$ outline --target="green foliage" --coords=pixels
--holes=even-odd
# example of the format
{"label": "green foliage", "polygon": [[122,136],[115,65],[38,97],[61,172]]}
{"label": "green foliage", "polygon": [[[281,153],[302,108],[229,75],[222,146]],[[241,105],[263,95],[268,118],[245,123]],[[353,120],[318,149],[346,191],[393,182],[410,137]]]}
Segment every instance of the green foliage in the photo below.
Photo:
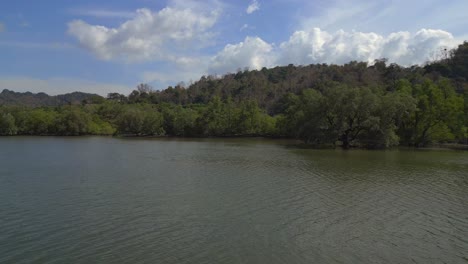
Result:
{"label": "green foliage", "polygon": [[154,136],[155,135],[164,135],[165,133],[164,129],[163,128],[163,116],[159,112],[152,110],[148,111],[144,113],[143,123],[142,127],[141,134]]}
{"label": "green foliage", "polygon": [[92,120],[88,123],[88,133],[92,135],[113,135],[116,131],[116,130],[110,123],[105,121],[101,119],[97,116],[94,116]]}
{"label": "green foliage", "polygon": [[464,43],[459,45],[456,49],[450,50],[443,50],[439,56],[440,58],[436,61],[432,63],[425,66],[426,71],[431,72],[435,72],[440,74],[445,77],[456,79],[463,79],[464,81],[468,80],[468,42],[465,41]]}
{"label": "green foliage", "polygon": [[[183,84],[158,91],[145,84],[141,84],[128,96],[111,92],[106,99],[96,95],[76,93],[52,98],[44,94],[18,93],[5,90],[0,94],[0,135],[82,135],[187,136],[264,136],[298,138],[309,144],[337,145],[346,148],[352,147],[383,148],[401,144],[420,147],[433,143],[448,142],[468,144],[468,96],[467,69],[468,43],[464,42],[457,49],[445,52],[441,59],[424,67],[414,66],[406,68],[393,64],[388,65],[387,59],[376,60],[373,65],[353,61],[341,66],[321,64],[304,66],[289,66],[225,74],[222,78],[208,75],[187,87]],[[6,106],[13,103],[33,107]]]}
{"label": "green foliage", "polygon": [[194,136],[198,134],[197,132],[198,130],[196,126],[199,115],[198,111],[194,109],[188,108],[184,108],[179,105],[166,105],[163,108],[164,125],[164,129],[169,135],[180,136]]}
{"label": "green foliage", "polygon": [[159,135],[164,135],[165,133],[163,126],[163,122],[164,123],[162,114],[150,107],[144,108],[138,106],[134,107],[127,107],[123,112],[118,118],[116,122],[117,124],[117,131],[119,134],[132,135],[152,136]]}
{"label": "green foliage", "polygon": [[96,114],[97,114],[101,117],[106,120],[115,120],[123,113],[124,109],[123,105],[115,101],[111,100],[109,100],[99,105],[99,106],[96,110]]}
{"label": "green foliage", "polygon": [[283,117],[281,117],[282,131],[289,131],[290,135],[301,139],[310,144],[338,144],[345,148],[360,146],[371,148],[389,147],[398,144],[399,139],[396,133],[396,124],[411,107],[412,102],[406,95],[394,93],[388,94],[377,93],[367,88],[352,88],[345,86],[337,86],[326,90],[323,94],[315,90],[305,90],[301,96],[289,95],[287,101],[288,106]]}
{"label": "green foliage", "polygon": [[19,128],[22,134],[37,135],[46,135],[55,134],[57,131],[56,125],[56,121],[58,116],[58,112],[47,109],[37,108],[39,109],[34,109],[30,111],[21,113],[17,116],[17,120],[23,125]]}
{"label": "green foliage", "polygon": [[401,125],[400,132],[403,136],[403,141],[407,144],[417,146],[424,146],[432,142],[440,142],[453,141],[458,136],[463,136],[466,125],[463,124],[464,106],[464,102],[462,97],[455,93],[454,88],[447,82],[443,80],[437,83],[427,79],[421,84],[416,84],[411,87],[413,96],[416,102],[416,107],[409,117],[408,115]]}
{"label": "green foliage", "polygon": [[15,135],[17,134],[18,130],[18,129],[15,123],[15,118],[9,113],[4,114],[0,113],[0,135],[4,136]]}
{"label": "green foliage", "polygon": [[326,137],[329,136],[325,133],[328,128],[321,107],[325,106],[325,97],[318,91],[309,89],[302,92],[302,96],[298,96],[291,94],[288,95],[285,101],[287,106],[284,115],[279,118],[280,130],[286,135],[302,139],[307,143],[312,144],[320,144],[331,141]]}
{"label": "green foliage", "polygon": [[12,106],[19,105],[29,107],[36,107],[72,105],[79,105],[84,102],[88,103],[99,103],[105,99],[98,95],[79,92],[75,92],[61,95],[51,96],[44,93],[39,93],[35,94],[30,92],[22,93],[12,91],[5,89],[0,92],[0,105]]}
{"label": "green foliage", "polygon": [[92,120],[91,116],[87,113],[76,108],[67,108],[60,112],[57,118],[56,123],[56,133],[60,135],[75,136],[89,134],[89,124]]}
{"label": "green foliage", "polygon": [[275,135],[276,119],[268,115],[261,109],[259,107],[256,102],[251,100],[243,102],[236,106],[229,97],[225,103],[219,97],[215,96],[208,104],[198,119],[198,125],[201,129],[203,135],[210,136],[248,136]]}
{"label": "green foliage", "polygon": [[215,96],[208,104],[205,110],[202,114],[202,116],[199,120],[199,124],[203,130],[203,134],[209,136],[213,136],[217,135],[222,136],[229,135],[230,130],[229,132],[228,128],[232,127],[231,122],[235,119],[231,117],[232,113],[221,100],[219,97]]}
{"label": "green foliage", "polygon": [[404,117],[408,116],[414,109],[414,101],[411,96],[397,92],[395,93],[389,93],[378,97],[377,105],[373,113],[374,117],[372,118],[374,122],[369,123],[369,126],[358,137],[360,144],[368,148],[381,148],[399,145],[400,138],[397,133],[398,125]]}
{"label": "green foliage", "polygon": [[135,108],[128,108],[121,114],[117,120],[117,130],[119,134],[125,134],[140,135],[142,131],[144,119],[144,114],[142,110]]}

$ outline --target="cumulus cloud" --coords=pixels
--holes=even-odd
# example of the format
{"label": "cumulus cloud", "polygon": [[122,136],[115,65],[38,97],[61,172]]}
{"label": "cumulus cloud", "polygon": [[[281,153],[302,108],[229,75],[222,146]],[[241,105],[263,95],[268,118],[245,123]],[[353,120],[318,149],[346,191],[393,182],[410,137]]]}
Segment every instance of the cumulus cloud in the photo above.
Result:
{"label": "cumulus cloud", "polygon": [[238,68],[243,67],[248,67],[251,69],[259,69],[263,67],[268,67],[273,65],[273,45],[268,43],[257,37],[246,37],[244,41],[237,44],[229,44],[225,46],[223,50],[213,57],[211,61],[210,72],[220,74],[234,71]]}
{"label": "cumulus cloud", "polygon": [[212,58],[211,62],[210,73],[223,73],[246,67],[253,69],[289,64],[304,65],[317,63],[342,64],[355,60],[372,63],[375,59],[386,58],[401,65],[407,66],[424,63],[432,58],[434,53],[443,48],[452,48],[461,42],[456,39],[448,32],[442,30],[422,29],[415,33],[405,32],[396,32],[385,36],[375,33],[366,33],[354,31],[347,32],[342,30],[332,33],[316,28],[306,31],[295,31],[289,39],[278,46],[268,43],[258,37],[247,37],[244,42],[226,45],[224,49]]}
{"label": "cumulus cloud", "polygon": [[314,28],[309,31],[297,31],[291,36],[289,40],[280,45],[278,63],[285,63],[306,64],[315,63],[331,63],[342,64],[352,60],[372,62],[376,59],[383,58],[388,58],[391,62],[395,62],[404,65],[420,64],[429,60],[434,52],[443,47],[453,48],[458,42],[450,33],[443,30],[423,29],[413,34],[409,32],[400,32],[392,33],[386,36],[373,33],[366,33],[353,31],[347,32],[341,30],[334,33],[323,31],[318,28]]}
{"label": "cumulus cloud", "polygon": [[100,59],[108,60],[117,58],[129,61],[154,60],[166,60],[169,53],[195,45],[200,45],[205,41],[210,38],[211,34],[208,30],[213,27],[219,17],[219,12],[215,10],[210,12],[198,12],[193,9],[186,9],[167,7],[158,12],[154,12],[145,8],[137,10],[134,18],[127,21],[116,28],[111,28],[99,25],[91,25],[81,20],[74,20],[68,24],[68,33],[77,39],[81,46],[87,49],[96,55]]}
{"label": "cumulus cloud", "polygon": [[[371,62],[376,59],[387,58],[392,62],[407,66],[414,64],[421,64],[432,58],[431,56],[442,48],[452,48],[461,42],[447,31],[432,29],[422,29],[416,32],[402,31],[386,34],[344,30],[328,31],[317,28],[309,28],[296,31],[285,41],[279,44],[269,43],[258,37],[247,36],[242,42],[225,45],[222,49],[210,54],[200,49],[213,34],[211,31],[220,17],[219,7],[214,9],[204,2],[202,7],[198,1],[182,0],[171,0],[170,6],[156,12],[146,9],[138,9],[132,18],[116,27],[93,25],[81,20],[71,21],[68,26],[68,33],[77,39],[80,45],[94,54],[99,58],[105,60],[119,59],[129,62],[136,61],[166,61],[168,66],[161,72],[151,71],[145,72],[140,76],[144,81],[175,82],[196,79],[203,74],[222,74],[246,67],[253,69],[291,64],[302,65],[317,63],[327,63],[342,64],[353,60]],[[253,12],[259,8],[259,2],[253,1],[247,10]],[[251,28],[247,23],[239,31]]]}
{"label": "cumulus cloud", "polygon": [[44,92],[50,95],[55,95],[74,92],[77,91],[92,93],[96,93],[104,96],[112,92],[117,92],[127,94],[131,92],[132,88],[127,86],[109,83],[105,83],[86,80],[65,78],[55,78],[43,79],[24,77],[18,76],[20,77],[0,77],[0,91],[7,89],[19,92],[34,92],[32,93]]}
{"label": "cumulus cloud", "polygon": [[247,7],[246,12],[247,14],[251,14],[256,11],[260,9],[260,5],[258,1],[257,0],[253,0],[249,6]]}

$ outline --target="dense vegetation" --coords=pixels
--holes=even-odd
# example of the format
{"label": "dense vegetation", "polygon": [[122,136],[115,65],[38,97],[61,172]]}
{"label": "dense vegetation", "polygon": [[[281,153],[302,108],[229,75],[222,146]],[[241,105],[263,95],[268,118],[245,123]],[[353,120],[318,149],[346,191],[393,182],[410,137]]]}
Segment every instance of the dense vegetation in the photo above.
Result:
{"label": "dense vegetation", "polygon": [[103,100],[99,95],[79,92],[74,92],[72,93],[54,96],[50,96],[44,93],[39,93],[35,94],[30,92],[23,93],[11,91],[5,88],[0,94],[0,105],[20,105],[33,107],[46,106],[56,106],[72,104],[78,104],[83,101],[92,102],[99,102]]}
{"label": "dense vegetation", "polygon": [[388,65],[385,60],[378,60],[371,66],[363,62],[351,62],[342,66],[332,65],[287,66],[252,71],[246,70],[220,77],[206,76],[186,88],[182,85],[155,92],[148,85],[142,84],[128,96],[113,93],[104,98],[95,96],[83,99],[80,104],[72,103],[50,107],[0,106],[0,135],[127,135],[150,136],[164,135],[177,136],[264,136],[298,138],[310,144],[323,145],[339,145],[345,148],[354,147],[380,148],[398,145],[423,146],[436,142],[468,143],[468,43],[466,42],[456,49],[446,52],[442,58],[423,67],[415,66],[406,68],[395,64]]}

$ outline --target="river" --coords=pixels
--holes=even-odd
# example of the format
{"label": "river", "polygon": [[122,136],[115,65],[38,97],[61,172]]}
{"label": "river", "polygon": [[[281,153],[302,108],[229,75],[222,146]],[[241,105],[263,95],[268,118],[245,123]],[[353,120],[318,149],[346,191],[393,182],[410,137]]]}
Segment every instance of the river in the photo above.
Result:
{"label": "river", "polygon": [[102,137],[1,137],[0,142],[0,263],[307,263],[468,263],[468,152],[444,150],[406,150],[402,149],[382,151],[350,150],[316,150],[295,148],[289,142],[258,139],[127,139]]}

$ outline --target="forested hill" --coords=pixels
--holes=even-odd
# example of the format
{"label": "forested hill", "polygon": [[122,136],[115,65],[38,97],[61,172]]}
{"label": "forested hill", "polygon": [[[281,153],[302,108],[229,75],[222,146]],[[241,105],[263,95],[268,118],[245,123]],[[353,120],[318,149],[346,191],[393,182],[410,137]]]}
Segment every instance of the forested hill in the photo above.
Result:
{"label": "forested hill", "polygon": [[80,104],[84,102],[91,102],[96,101],[103,100],[103,98],[96,94],[92,94],[80,92],[75,92],[61,95],[53,96],[48,95],[44,93],[36,93],[27,92],[23,93],[11,91],[5,88],[0,94],[0,105],[18,105],[31,107],[48,106],[55,106]]}
{"label": "forested hill", "polygon": [[[26,98],[43,97],[52,101],[45,105],[63,104],[58,107],[33,107],[3,106],[0,100],[0,135],[85,135],[89,134],[106,135],[160,136],[165,135],[199,137],[222,136],[262,136],[283,137],[300,139],[309,144],[349,147],[382,148],[398,145],[425,146],[434,143],[449,143],[468,144],[468,43],[465,42],[456,49],[444,52],[438,60],[423,66],[402,67],[382,59],[371,65],[364,62],[351,62],[341,66],[321,64],[304,66],[291,65],[269,69],[240,71],[222,76],[205,76],[187,87],[180,85],[160,91],[153,90],[149,85],[141,84],[129,95],[110,93],[106,99],[91,94],[89,99],[77,96],[74,100],[42,95],[23,94]],[[4,90],[2,96],[7,95],[11,103],[16,93]],[[34,106],[41,105],[39,100],[28,105]]]}
{"label": "forested hill", "polygon": [[[306,89],[312,89],[322,92],[332,86],[343,85],[350,87],[369,87],[378,88],[387,91],[395,91],[399,80],[405,79],[414,84],[421,83],[425,78],[437,81],[447,77],[458,93],[462,94],[466,90],[468,77],[468,42],[465,42],[456,49],[449,51],[441,51],[440,59],[423,66],[402,67],[396,64],[390,64],[384,59],[376,61],[373,65],[363,62],[350,62],[344,65],[337,65],[317,64],[305,66],[297,66],[291,65],[259,70],[240,70],[236,73],[229,73],[222,76],[204,76],[199,80],[185,88],[179,85],[160,91],[152,91],[150,87],[144,84],[140,86],[127,97],[130,102],[141,102],[156,103],[167,102],[185,105],[190,104],[206,104],[214,97],[219,97],[223,100],[230,98],[236,103],[247,100],[255,100],[259,106],[271,114],[276,114],[282,111],[282,101],[287,93],[299,94]],[[115,93],[114,98],[119,97]]]}

